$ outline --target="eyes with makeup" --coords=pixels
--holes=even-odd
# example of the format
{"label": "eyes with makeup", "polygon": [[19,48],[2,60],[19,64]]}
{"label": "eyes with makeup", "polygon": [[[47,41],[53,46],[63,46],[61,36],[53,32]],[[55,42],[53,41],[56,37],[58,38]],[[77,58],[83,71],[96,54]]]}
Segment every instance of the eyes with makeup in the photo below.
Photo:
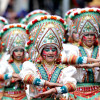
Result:
{"label": "eyes with makeup", "polygon": [[73,31],[73,34],[79,34],[75,31]]}
{"label": "eyes with makeup", "polygon": [[95,34],[93,33],[91,34],[85,34],[85,36],[95,36]]}
{"label": "eyes with makeup", "polygon": [[24,52],[24,50],[22,49],[15,49],[14,52]]}
{"label": "eyes with makeup", "polygon": [[58,50],[54,47],[47,47],[43,49],[47,52],[53,51],[51,52],[54,52]]}

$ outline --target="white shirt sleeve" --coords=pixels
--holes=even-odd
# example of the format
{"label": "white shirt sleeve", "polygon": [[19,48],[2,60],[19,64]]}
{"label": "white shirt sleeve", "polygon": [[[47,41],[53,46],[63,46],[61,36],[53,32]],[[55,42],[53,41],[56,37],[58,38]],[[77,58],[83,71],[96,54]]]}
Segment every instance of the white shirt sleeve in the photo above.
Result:
{"label": "white shirt sleeve", "polygon": [[76,71],[77,72],[75,67],[73,66],[69,66],[67,67],[62,70],[62,74],[60,78],[60,82],[58,83],[65,84],[68,82],[71,82],[76,85],[76,79],[72,77],[75,75]]}
{"label": "white shirt sleeve", "polygon": [[0,74],[6,74],[7,70],[7,61],[1,61],[0,64]]}
{"label": "white shirt sleeve", "polygon": [[70,56],[74,55],[79,56],[79,51],[78,47],[71,44],[63,44],[63,49],[61,53],[62,54],[61,59],[63,62],[65,57],[66,58],[67,58],[69,62],[69,60]]}
{"label": "white shirt sleeve", "polygon": [[31,63],[33,62],[27,61],[23,63],[22,69],[19,74],[23,81],[23,79],[24,79],[26,75],[31,74],[32,74],[36,77],[38,77],[37,72],[37,67],[36,69],[35,64]]}

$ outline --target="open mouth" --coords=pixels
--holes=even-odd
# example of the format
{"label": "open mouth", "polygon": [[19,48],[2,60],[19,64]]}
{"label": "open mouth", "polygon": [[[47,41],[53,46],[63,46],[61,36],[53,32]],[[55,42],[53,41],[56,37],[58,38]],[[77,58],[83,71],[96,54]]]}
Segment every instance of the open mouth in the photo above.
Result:
{"label": "open mouth", "polygon": [[49,58],[53,58],[55,56],[46,56]]}
{"label": "open mouth", "polygon": [[20,57],[22,56],[17,56],[18,59],[22,58]]}
{"label": "open mouth", "polygon": [[79,37],[76,37],[76,39],[79,39]]}
{"label": "open mouth", "polygon": [[90,43],[93,41],[89,40],[87,41]]}

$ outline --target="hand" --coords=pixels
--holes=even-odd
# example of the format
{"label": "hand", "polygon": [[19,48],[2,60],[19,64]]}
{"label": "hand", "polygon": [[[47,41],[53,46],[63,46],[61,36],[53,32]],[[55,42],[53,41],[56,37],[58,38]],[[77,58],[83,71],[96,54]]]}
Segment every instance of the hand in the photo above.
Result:
{"label": "hand", "polygon": [[78,66],[82,67],[80,68],[93,68],[93,64],[83,64]]}
{"label": "hand", "polygon": [[95,63],[100,62],[100,59],[96,58],[98,59],[91,58],[87,58],[87,63]]}
{"label": "hand", "polygon": [[12,78],[13,78],[15,82],[21,80],[21,76],[20,78],[19,74],[14,73],[12,74]]}
{"label": "hand", "polygon": [[79,64],[81,65],[77,65],[76,68],[93,68],[94,66],[94,64]]}
{"label": "hand", "polygon": [[44,85],[50,88],[58,87],[62,87],[63,85],[64,84],[54,83],[47,81],[45,81],[45,84]]}
{"label": "hand", "polygon": [[100,59],[94,59],[95,64],[96,62],[100,62]]}
{"label": "hand", "polygon": [[43,100],[44,100],[51,95],[53,95],[57,93],[56,89],[54,88],[51,89],[46,91],[42,93],[40,93],[33,98],[37,98],[41,97],[42,99]]}

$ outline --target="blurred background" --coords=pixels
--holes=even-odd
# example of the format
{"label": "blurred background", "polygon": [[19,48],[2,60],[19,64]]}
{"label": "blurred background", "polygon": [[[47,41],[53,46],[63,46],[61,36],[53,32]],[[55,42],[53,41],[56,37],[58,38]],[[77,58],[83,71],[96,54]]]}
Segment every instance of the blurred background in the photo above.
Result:
{"label": "blurred background", "polygon": [[45,10],[54,15],[54,14],[58,15],[62,17],[64,17],[65,13],[66,12],[70,9],[75,8],[93,7],[99,7],[100,9],[100,0],[0,0],[0,16],[2,16],[6,18],[7,20],[8,18],[9,23],[15,23],[20,22],[20,20],[24,17],[30,12],[36,9],[40,9]]}

